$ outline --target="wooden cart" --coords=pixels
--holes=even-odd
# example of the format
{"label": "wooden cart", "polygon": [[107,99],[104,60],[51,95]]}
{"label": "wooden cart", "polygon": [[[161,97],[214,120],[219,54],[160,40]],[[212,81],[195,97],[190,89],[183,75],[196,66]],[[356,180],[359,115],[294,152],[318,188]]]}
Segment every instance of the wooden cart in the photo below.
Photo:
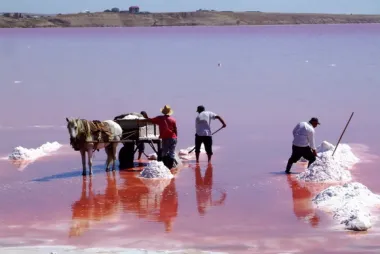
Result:
{"label": "wooden cart", "polygon": [[[118,157],[120,164],[120,169],[130,168],[134,167],[134,156],[138,148],[137,145],[140,143],[145,143],[149,144],[156,153],[158,161],[162,161],[162,141],[159,137],[159,129],[157,125],[150,123],[140,121],[137,119],[117,119],[116,121],[121,127],[123,131],[122,136],[120,143],[123,143],[123,147],[120,149]],[[157,147],[156,149],[155,144]]]}

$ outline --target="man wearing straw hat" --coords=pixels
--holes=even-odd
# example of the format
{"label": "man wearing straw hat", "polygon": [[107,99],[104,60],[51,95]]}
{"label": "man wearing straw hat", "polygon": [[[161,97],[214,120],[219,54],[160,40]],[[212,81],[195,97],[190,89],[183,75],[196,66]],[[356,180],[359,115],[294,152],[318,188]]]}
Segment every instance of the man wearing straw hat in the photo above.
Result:
{"label": "man wearing straw hat", "polygon": [[176,120],[172,117],[173,111],[169,105],[165,105],[161,110],[162,115],[152,118],[148,118],[147,120],[154,124],[159,126],[160,137],[162,140],[162,158],[164,165],[170,169],[174,166],[175,162],[175,150],[177,142],[177,129]]}
{"label": "man wearing straw hat", "polygon": [[290,174],[290,170],[292,166],[292,164],[298,162],[302,157],[308,161],[308,167],[315,161],[317,156],[314,137],[315,129],[320,123],[318,118],[312,117],[309,122],[302,122],[297,124],[293,130],[293,134],[294,140],[293,138],[292,153],[290,158],[289,158],[285,173]]}

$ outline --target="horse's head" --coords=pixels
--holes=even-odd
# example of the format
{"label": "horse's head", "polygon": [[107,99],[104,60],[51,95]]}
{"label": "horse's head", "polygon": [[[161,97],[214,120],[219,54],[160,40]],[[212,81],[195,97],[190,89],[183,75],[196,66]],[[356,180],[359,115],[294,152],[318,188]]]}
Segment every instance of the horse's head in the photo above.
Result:
{"label": "horse's head", "polygon": [[70,137],[70,139],[71,141],[76,139],[78,136],[79,132],[78,123],[77,119],[71,118],[66,118],[67,123],[67,127]]}

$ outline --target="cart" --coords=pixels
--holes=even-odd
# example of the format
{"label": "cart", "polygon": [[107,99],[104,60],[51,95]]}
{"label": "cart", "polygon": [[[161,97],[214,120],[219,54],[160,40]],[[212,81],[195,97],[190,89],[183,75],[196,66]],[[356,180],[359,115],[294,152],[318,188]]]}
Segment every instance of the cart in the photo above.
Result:
{"label": "cart", "polygon": [[149,144],[156,153],[158,161],[162,161],[162,141],[159,137],[159,128],[157,125],[137,119],[116,119],[115,122],[119,124],[123,131],[121,139],[119,142],[123,143],[123,147],[119,151],[118,157],[120,165],[120,169],[126,169],[134,167],[134,156],[138,148],[137,145],[140,143],[145,143]]}

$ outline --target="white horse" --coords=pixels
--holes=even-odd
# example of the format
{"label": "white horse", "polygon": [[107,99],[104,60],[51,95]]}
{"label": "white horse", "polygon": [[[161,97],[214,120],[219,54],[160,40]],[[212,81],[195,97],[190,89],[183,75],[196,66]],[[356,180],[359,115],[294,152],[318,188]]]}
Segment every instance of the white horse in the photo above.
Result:
{"label": "white horse", "polygon": [[93,141],[99,140],[106,141],[120,141],[122,134],[122,129],[119,124],[112,120],[98,121],[89,121],[84,119],[72,118],[66,118],[68,131],[70,136],[70,142],[74,149],[75,150],[80,151],[82,160],[83,171],[82,175],[86,175],[86,160],[85,153],[87,152],[88,156],[88,160],[89,174],[92,175],[92,156],[94,151],[104,148],[106,152],[107,156],[106,167],[106,171],[109,171],[109,167],[112,161],[112,170],[115,171],[116,153],[117,147],[119,142],[105,143],[90,142]]}

